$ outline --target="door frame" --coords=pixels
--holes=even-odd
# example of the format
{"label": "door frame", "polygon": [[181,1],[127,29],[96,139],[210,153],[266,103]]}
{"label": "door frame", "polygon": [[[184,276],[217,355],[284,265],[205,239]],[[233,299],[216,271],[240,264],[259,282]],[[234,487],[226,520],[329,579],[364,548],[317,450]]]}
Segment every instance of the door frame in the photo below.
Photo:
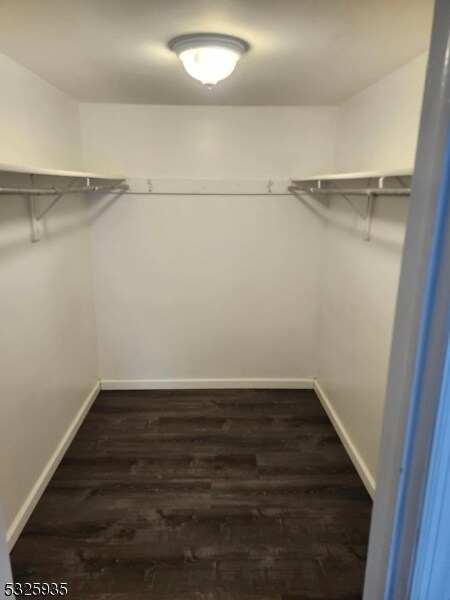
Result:
{"label": "door frame", "polygon": [[[364,600],[405,600],[413,597],[415,587],[425,575],[424,565],[421,561],[423,543],[436,544],[438,540],[418,535],[427,521],[424,499],[434,497],[434,509],[427,505],[428,517],[438,518],[439,493],[443,493],[443,486],[438,484],[444,473],[430,467],[432,454],[438,455],[446,436],[436,431],[436,418],[445,408],[444,404],[449,401],[445,375],[448,356],[450,290],[450,2],[446,0],[436,0],[433,26],[410,207],[399,287],[391,355],[375,497],[369,545],[364,594]],[[429,596],[422,595],[419,600],[425,600]]]}

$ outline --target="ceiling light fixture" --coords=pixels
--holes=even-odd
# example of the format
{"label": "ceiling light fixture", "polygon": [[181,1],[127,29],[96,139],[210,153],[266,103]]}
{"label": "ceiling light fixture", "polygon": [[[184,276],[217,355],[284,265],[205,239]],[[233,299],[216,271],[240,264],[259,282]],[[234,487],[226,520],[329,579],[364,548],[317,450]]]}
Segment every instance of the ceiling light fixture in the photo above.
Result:
{"label": "ceiling light fixture", "polygon": [[231,36],[220,34],[207,34],[199,33],[179,36],[169,41],[169,48],[175,52],[182,62],[185,69],[189,75],[200,81],[209,88],[232,74],[239,59],[249,48],[249,44],[244,40]]}

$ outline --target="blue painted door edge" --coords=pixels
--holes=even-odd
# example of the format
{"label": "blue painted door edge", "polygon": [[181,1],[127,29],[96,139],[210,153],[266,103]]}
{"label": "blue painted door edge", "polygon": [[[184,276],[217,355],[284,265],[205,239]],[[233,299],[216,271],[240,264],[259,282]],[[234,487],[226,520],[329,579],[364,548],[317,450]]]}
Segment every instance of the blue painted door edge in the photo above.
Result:
{"label": "blue painted door edge", "polygon": [[[442,276],[450,278],[450,273],[445,266],[450,264],[445,258],[449,247],[450,187],[450,135],[448,134],[435,222],[424,301],[416,363],[411,392],[410,409],[405,441],[404,452],[388,570],[388,582],[386,599],[393,600],[398,598],[396,570],[401,560],[402,545],[405,527],[415,528],[415,532],[409,532],[415,541],[408,583],[407,598],[413,600],[443,600],[450,597],[450,588],[446,595],[436,596],[424,595],[425,581],[432,585],[431,574],[436,572],[425,555],[438,541],[433,539],[431,525],[445,517],[445,506],[441,506],[444,499],[437,494],[444,492],[450,462],[444,463],[440,458],[446,446],[446,434],[448,441],[448,450],[450,450],[450,420],[444,421],[450,414],[448,404],[450,400],[448,382],[448,352],[450,303],[439,320],[439,325],[444,328],[442,338],[433,338],[433,321],[439,309],[437,295],[446,289],[440,283]],[[434,360],[441,358],[441,365],[434,365],[440,377],[438,400],[434,408],[433,424],[429,431],[429,439],[422,442],[423,448],[417,447],[421,440],[419,433],[424,408],[422,404],[427,400],[426,375],[431,345],[437,342],[444,345],[440,352],[434,353]],[[407,521],[408,494],[419,495],[419,514],[416,523]],[[424,488],[417,487],[418,478],[412,476],[418,451],[422,456],[422,463],[426,468],[423,479]],[[448,515],[450,519],[450,502]]]}

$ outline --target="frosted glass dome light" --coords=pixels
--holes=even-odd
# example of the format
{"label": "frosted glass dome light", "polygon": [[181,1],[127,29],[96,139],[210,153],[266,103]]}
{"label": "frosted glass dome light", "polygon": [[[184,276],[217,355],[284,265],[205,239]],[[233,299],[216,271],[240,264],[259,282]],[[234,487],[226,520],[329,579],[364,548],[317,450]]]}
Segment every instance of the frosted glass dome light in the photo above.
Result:
{"label": "frosted glass dome light", "polygon": [[219,34],[189,34],[175,38],[169,42],[169,46],[180,58],[187,73],[209,87],[228,77],[233,72],[240,57],[248,50],[249,46],[244,40],[230,36]]}
{"label": "frosted glass dome light", "polygon": [[231,75],[241,55],[231,50],[225,48],[211,47],[205,47],[203,48],[194,48],[181,52],[179,56],[187,73],[204,84],[207,85],[213,85]]}

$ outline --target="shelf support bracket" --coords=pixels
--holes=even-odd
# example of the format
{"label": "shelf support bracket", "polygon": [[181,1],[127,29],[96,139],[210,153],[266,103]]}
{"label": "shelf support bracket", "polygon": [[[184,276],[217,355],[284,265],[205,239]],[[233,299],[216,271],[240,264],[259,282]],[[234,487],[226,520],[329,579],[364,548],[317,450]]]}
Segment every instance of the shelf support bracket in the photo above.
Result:
{"label": "shelf support bracket", "polygon": [[[34,189],[34,184],[33,177],[31,174],[31,187],[23,189],[17,188],[0,188],[0,194],[18,194],[25,195],[29,200],[29,207],[31,227],[31,241],[34,243],[40,241],[41,228],[40,223],[42,220],[52,208],[65,194],[76,193],[107,192],[116,192],[120,194],[129,189],[128,185],[124,183],[120,183],[112,185],[91,185],[90,178],[86,178],[86,186],[76,186],[64,188]],[[54,198],[40,214],[38,214],[37,207],[37,196],[45,196],[55,196]]]}
{"label": "shelf support bracket", "polygon": [[[28,199],[30,216],[31,236],[31,242],[34,243],[40,241],[40,227],[39,220],[37,216],[36,196],[29,194]],[[34,186],[34,176],[30,174],[30,180],[32,189]]]}
{"label": "shelf support bracket", "polygon": [[363,226],[363,238],[366,242],[371,240],[371,229],[373,217],[374,208],[374,204],[375,194],[367,194],[367,208]]}
{"label": "shelf support bracket", "polygon": [[[343,194],[342,195],[342,196],[358,216],[364,221],[367,217],[367,211],[366,209],[366,213],[361,212],[357,206],[350,199],[347,195]],[[370,195],[369,193],[368,198]]]}
{"label": "shelf support bracket", "polygon": [[62,197],[62,195],[58,195],[42,212],[40,215],[36,216],[37,221],[41,221],[43,218],[50,210]]}
{"label": "shelf support bracket", "polygon": [[31,228],[31,241],[34,243],[40,241],[40,227],[39,220],[36,214],[36,200],[35,196],[29,195],[28,199],[29,199],[30,220]]}

